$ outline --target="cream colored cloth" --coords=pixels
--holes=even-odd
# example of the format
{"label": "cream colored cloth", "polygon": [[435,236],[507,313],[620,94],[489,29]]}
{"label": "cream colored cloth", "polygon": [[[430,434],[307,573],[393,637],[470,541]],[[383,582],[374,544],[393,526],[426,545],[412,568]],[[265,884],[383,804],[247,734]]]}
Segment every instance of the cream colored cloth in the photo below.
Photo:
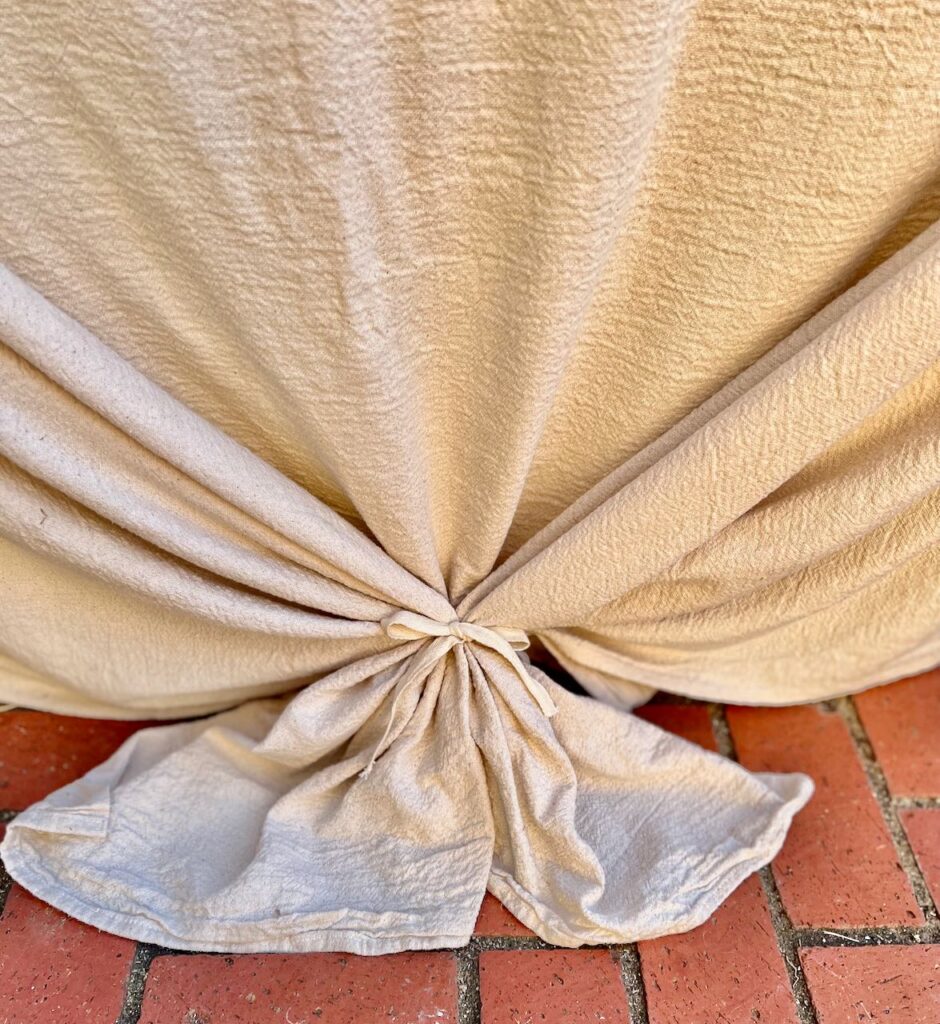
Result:
{"label": "cream colored cloth", "polygon": [[[697,925],[743,877],[772,857],[811,786],[803,776],[752,775],[627,713],[656,688],[703,699],[775,704],[831,697],[925,668],[940,660],[940,295],[938,22],[917,6],[781,0],[771,10],[734,0],[429,5],[418,0],[218,6],[132,3],[17,4],[0,19],[0,415],[0,700],[75,714],[175,718],[235,707],[214,717],[140,732],[103,765],[14,819],[1,851],[16,880],[73,915],[119,933],[178,948],[379,952],[464,943],[487,887],[540,936],[560,944],[627,941]],[[526,646],[551,655],[594,697],[573,696],[527,659]]]}

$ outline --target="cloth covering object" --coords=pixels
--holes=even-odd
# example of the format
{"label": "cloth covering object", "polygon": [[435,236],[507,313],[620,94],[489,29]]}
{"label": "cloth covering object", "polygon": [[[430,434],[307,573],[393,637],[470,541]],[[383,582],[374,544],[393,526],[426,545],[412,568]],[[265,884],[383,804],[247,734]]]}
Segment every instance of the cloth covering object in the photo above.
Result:
{"label": "cloth covering object", "polygon": [[[38,896],[103,929],[181,949],[389,951],[465,943],[487,887],[542,938],[561,945],[634,940],[698,925],[744,877],[772,858],[812,786],[804,776],[757,774],[658,730],[628,712],[657,689],[706,700],[778,704],[832,697],[927,668],[940,660],[940,296],[938,24],[924,5],[742,0],[435,4],[406,0],[337,4],[82,3],[17,3],[0,17],[0,491],[0,700],[71,714],[168,719],[215,714],[138,732],[108,761],[11,821],[1,851],[10,873]],[[590,694],[574,695],[541,668],[553,659]]]}

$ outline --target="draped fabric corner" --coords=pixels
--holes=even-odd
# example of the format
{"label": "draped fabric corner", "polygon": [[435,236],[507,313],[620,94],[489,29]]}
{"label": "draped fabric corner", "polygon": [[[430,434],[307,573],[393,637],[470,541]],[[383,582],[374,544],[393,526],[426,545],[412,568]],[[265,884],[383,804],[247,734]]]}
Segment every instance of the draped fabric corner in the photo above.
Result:
{"label": "draped fabric corner", "polygon": [[[940,86],[932,57],[939,28],[916,11],[873,13],[879,31],[852,33],[853,4],[783,2],[770,20],[740,0],[646,0],[620,8],[578,0],[545,9],[477,2],[453,10],[412,0],[220,10],[133,3],[14,10],[2,24],[0,176],[0,700],[68,714],[188,720],[138,731],[110,759],[9,822],[1,856],[14,879],[71,915],[116,933],[178,949],[381,953],[466,943],[487,889],[544,940],[560,945],[633,941],[697,926],[744,877],[772,859],[813,786],[804,775],[756,774],[642,721],[629,710],[658,690],[703,700],[775,705],[836,697],[940,662]],[[557,664],[589,694],[562,687],[541,664]]]}

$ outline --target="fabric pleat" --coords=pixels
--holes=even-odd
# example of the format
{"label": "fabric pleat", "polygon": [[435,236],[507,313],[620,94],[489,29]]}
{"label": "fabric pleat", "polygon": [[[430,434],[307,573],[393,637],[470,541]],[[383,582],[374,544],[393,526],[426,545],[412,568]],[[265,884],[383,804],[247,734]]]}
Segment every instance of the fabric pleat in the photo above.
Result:
{"label": "fabric pleat", "polygon": [[34,893],[78,918],[122,935],[179,949],[381,953],[466,943],[487,889],[538,935],[557,945],[627,942],[695,927],[750,873],[771,860],[813,787],[803,775],[752,774],[629,713],[657,691],[710,701],[776,705],[835,697],[932,667],[940,655],[940,23],[920,6],[781,0],[770,13],[743,0],[433,4],[418,0],[243,5],[22,2],[0,18],[0,702],[70,714],[168,720],[134,735],[106,762],[9,821],[1,851],[8,871]]}

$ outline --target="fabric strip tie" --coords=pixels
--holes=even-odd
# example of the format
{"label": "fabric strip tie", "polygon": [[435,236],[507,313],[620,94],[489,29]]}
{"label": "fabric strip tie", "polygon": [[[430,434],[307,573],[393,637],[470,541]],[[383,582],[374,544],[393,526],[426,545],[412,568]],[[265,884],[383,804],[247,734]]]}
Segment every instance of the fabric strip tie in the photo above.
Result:
{"label": "fabric strip tie", "polygon": [[529,648],[529,640],[525,630],[513,627],[489,627],[455,620],[445,623],[414,612],[403,610],[381,619],[381,623],[389,638],[405,641],[431,639],[431,645],[414,659],[414,663],[404,679],[399,682],[386,727],[360,777],[365,778],[370,774],[375,763],[386,748],[395,721],[397,705],[401,697],[414,681],[425,676],[428,669],[457,644],[470,642],[479,644],[501,655],[516,674],[532,698],[546,717],[552,717],[558,709],[543,685],[529,674],[516,652]]}
{"label": "fabric strip tie", "polygon": [[452,621],[446,624],[411,611],[401,611],[383,619],[382,624],[388,636],[394,639],[407,640],[436,637],[454,637],[455,643],[473,642],[488,648],[501,655],[510,665],[542,712],[548,717],[553,716],[558,709],[541,683],[530,675],[516,652],[529,648],[529,640],[525,630],[513,627],[487,627],[468,622]]}

